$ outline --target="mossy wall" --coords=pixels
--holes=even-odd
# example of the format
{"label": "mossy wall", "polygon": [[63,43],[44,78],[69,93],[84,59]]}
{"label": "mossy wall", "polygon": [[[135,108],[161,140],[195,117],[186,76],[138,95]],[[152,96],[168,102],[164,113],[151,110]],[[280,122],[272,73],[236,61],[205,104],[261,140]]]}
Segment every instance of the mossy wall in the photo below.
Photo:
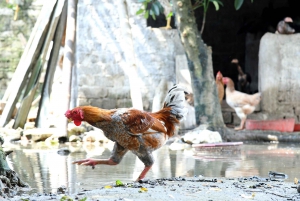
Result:
{"label": "mossy wall", "polygon": [[18,15],[16,20],[14,20],[15,12],[16,8],[16,4],[12,4],[3,0],[0,0],[0,98],[2,98],[9,83],[18,64],[30,35],[40,11],[43,3],[41,0],[29,0],[23,1],[21,5],[19,5],[19,10]]}

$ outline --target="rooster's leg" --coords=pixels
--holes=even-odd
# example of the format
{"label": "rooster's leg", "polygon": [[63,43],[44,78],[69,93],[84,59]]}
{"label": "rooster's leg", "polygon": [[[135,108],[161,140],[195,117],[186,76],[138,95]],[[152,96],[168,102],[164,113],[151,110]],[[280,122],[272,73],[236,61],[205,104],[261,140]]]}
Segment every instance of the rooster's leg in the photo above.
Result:
{"label": "rooster's leg", "polygon": [[110,158],[108,159],[91,159],[91,158],[79,160],[78,161],[74,161],[73,164],[83,165],[88,166],[92,166],[93,169],[95,166],[96,165],[102,164],[107,165],[116,165],[120,163],[124,155],[127,153],[128,149],[126,149],[121,146],[117,143],[115,143],[114,148],[112,152],[112,154]]}
{"label": "rooster's leg", "polygon": [[244,125],[246,120],[246,118],[242,118],[241,121],[240,126],[235,128],[235,130],[243,130],[244,129]]}
{"label": "rooster's leg", "polygon": [[140,160],[144,163],[145,167],[139,176],[136,181],[138,181],[144,179],[146,175],[151,168],[154,162],[153,156],[152,153],[150,153],[146,151],[146,152],[147,153],[142,156],[138,155],[140,156],[138,156]]}
{"label": "rooster's leg", "polygon": [[136,181],[142,180],[144,177],[145,179],[145,177],[147,173],[151,168],[153,166],[145,166],[144,170],[143,170],[139,176]]}
{"label": "rooster's leg", "polygon": [[167,18],[167,23],[165,27],[161,27],[161,28],[166,29],[172,29],[171,24],[170,26],[171,22],[171,17]]}

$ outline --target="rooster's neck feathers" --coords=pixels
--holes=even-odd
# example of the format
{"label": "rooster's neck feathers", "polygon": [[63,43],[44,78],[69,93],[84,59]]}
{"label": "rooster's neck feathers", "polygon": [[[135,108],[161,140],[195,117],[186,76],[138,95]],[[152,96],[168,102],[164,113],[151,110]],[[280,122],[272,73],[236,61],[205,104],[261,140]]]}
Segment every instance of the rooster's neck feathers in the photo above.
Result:
{"label": "rooster's neck feathers", "polygon": [[89,106],[82,106],[80,107],[83,112],[84,116],[83,121],[85,121],[89,123],[92,123],[104,121],[111,121],[111,115],[116,111],[114,110],[107,110],[95,107]]}

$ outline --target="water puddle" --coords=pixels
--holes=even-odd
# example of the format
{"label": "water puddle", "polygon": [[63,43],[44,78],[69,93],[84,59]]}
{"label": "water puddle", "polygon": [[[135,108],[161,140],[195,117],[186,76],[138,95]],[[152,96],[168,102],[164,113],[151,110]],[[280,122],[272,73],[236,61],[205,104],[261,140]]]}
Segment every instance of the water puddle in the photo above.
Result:
{"label": "water puddle", "polygon": [[[143,163],[134,155],[128,152],[121,163],[116,166],[112,166],[98,165],[94,170],[90,167],[73,165],[72,161],[89,157],[100,158],[108,158],[110,155],[111,146],[79,145],[60,145],[48,147],[43,144],[38,144],[23,146],[21,145],[11,144],[4,147],[15,151],[8,156],[9,166],[18,173],[21,179],[29,184],[33,190],[30,193],[56,192],[57,188],[61,186],[67,187],[70,193],[78,192],[84,189],[88,190],[112,184],[117,180],[124,182],[130,182],[136,179],[144,167]],[[190,150],[174,151],[165,146],[154,152],[155,162],[147,177],[152,179],[165,177],[201,175],[211,177],[241,177],[252,176],[269,177],[269,171],[279,172],[288,175],[287,181],[293,181],[295,177],[300,177],[299,171],[300,161],[300,148],[294,145],[288,144],[244,144],[232,150],[205,150],[196,152],[191,149]],[[71,152],[68,156],[59,155],[57,151],[63,147],[68,148]]]}

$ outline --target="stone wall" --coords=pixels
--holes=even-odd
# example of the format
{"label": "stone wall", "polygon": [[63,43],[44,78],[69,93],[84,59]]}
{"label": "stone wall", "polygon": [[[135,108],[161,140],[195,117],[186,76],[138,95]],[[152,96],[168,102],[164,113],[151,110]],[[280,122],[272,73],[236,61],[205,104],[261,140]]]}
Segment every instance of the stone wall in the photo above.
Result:
{"label": "stone wall", "polygon": [[18,19],[14,20],[15,11],[13,10],[15,5],[13,4],[7,3],[3,0],[4,1],[0,1],[0,99],[2,98],[15,70],[17,66],[27,42],[35,23],[42,5],[42,0],[37,0],[21,1],[20,10],[18,14]]}
{"label": "stone wall", "polygon": [[[92,105],[108,109],[122,107],[130,107],[131,103],[129,79],[125,72],[127,63],[124,53],[128,48],[120,43],[124,40],[120,24],[125,22],[119,15],[119,1],[93,0],[88,1],[78,1],[76,51],[76,68],[78,81],[76,85],[78,88],[78,93],[76,101],[76,105]],[[151,110],[155,90],[162,79],[176,83],[175,64],[176,55],[180,55],[184,54],[184,50],[182,46],[176,29],[168,30],[146,27],[146,20],[141,16],[135,14],[141,5],[137,0],[128,2],[127,9],[129,17],[129,24],[131,31],[134,49],[134,57],[137,68],[139,81],[145,110]]]}
{"label": "stone wall", "polygon": [[259,89],[262,93],[261,110],[268,114],[267,119],[294,117],[299,123],[300,107],[300,89],[299,91],[300,83],[300,34],[287,35],[283,35],[267,33],[261,38],[259,53]]}

